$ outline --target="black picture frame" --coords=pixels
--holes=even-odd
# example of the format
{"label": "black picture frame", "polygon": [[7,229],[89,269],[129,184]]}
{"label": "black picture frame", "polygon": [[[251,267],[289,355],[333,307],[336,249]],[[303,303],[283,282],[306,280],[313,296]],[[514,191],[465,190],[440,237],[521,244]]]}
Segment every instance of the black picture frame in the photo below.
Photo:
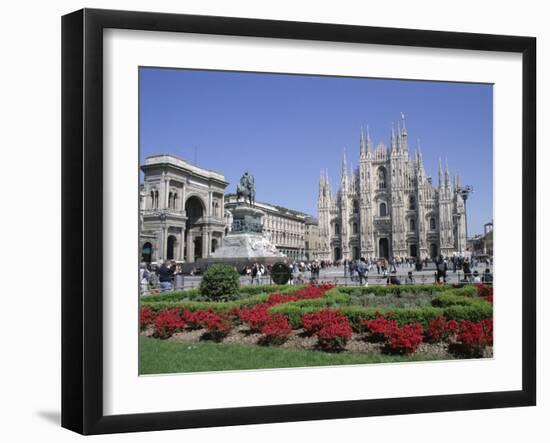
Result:
{"label": "black picture frame", "polygon": [[[64,16],[62,20],[62,364],[62,426],[82,434],[96,434],[343,418],[525,406],[536,405],[536,88],[536,38],[417,30],[192,15],[83,9]],[[522,54],[523,77],[522,118],[523,229],[522,236],[522,390],[493,392],[299,404],[290,404],[106,416],[103,412],[102,264],[103,122],[103,78],[103,30],[109,28],[308,40],[507,52]]]}

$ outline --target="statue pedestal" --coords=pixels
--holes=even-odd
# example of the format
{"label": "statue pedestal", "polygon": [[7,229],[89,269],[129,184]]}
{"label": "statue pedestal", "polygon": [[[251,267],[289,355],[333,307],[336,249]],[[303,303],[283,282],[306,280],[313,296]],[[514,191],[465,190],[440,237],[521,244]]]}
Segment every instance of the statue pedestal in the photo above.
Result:
{"label": "statue pedestal", "polygon": [[215,263],[225,263],[235,266],[239,271],[244,267],[255,263],[266,264],[272,264],[284,258],[283,254],[279,252],[263,232],[261,219],[265,214],[260,209],[242,204],[233,209],[233,218],[232,231],[222,239],[220,247],[208,258],[199,260],[199,266],[208,266]]}

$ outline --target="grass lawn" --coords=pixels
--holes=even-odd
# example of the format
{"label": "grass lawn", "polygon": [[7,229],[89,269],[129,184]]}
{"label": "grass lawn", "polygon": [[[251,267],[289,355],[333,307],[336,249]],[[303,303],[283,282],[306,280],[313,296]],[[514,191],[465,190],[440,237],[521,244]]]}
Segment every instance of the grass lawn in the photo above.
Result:
{"label": "grass lawn", "polygon": [[209,342],[191,343],[184,343],[172,342],[140,336],[140,374],[154,374],[253,369],[303,367],[351,364],[382,363],[421,361],[439,359],[433,355],[398,356],[391,356],[375,354],[334,354],[317,351],[284,349],[273,347],[264,347],[255,345],[221,344]]}

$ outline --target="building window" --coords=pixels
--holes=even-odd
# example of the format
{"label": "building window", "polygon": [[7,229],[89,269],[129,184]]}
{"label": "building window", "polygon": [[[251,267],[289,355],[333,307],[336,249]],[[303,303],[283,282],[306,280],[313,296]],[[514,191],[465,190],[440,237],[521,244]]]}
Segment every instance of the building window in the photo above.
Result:
{"label": "building window", "polygon": [[353,203],[353,212],[354,214],[358,214],[359,212],[359,202],[356,200],[354,200]]}
{"label": "building window", "polygon": [[353,234],[357,234],[358,232],[358,226],[356,222],[354,222],[352,226],[352,230]]}
{"label": "building window", "polygon": [[415,231],[415,221],[414,219],[410,219],[409,224],[410,231]]}
{"label": "building window", "polygon": [[431,230],[435,230],[436,229],[435,218],[431,217],[429,222],[430,224],[430,228]]}
{"label": "building window", "polygon": [[387,206],[385,202],[381,202],[379,205],[379,216],[382,217],[386,217],[387,215]]}
{"label": "building window", "polygon": [[386,169],[383,167],[379,167],[378,172],[378,188],[381,189],[385,189],[386,187]]}
{"label": "building window", "polygon": [[334,229],[335,235],[339,235],[340,233],[340,227],[338,223],[337,222],[334,226]]}
{"label": "building window", "polygon": [[414,196],[410,196],[409,199],[409,210],[415,210],[416,208],[415,202],[415,198]]}
{"label": "building window", "polygon": [[155,190],[151,191],[151,208],[154,209],[158,209],[158,203],[159,195],[158,190]]}

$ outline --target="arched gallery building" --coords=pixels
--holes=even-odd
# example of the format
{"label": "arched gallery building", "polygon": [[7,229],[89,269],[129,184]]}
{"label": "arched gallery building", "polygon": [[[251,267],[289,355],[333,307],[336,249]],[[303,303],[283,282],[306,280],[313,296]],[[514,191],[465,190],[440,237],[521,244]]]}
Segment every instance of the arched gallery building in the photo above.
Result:
{"label": "arched gallery building", "polygon": [[224,191],[228,184],[222,174],[193,165],[182,159],[172,155],[155,155],[146,158],[144,163],[141,167],[144,177],[140,190],[140,248],[141,260],[145,262],[154,262],[160,259],[193,262],[200,258],[206,258],[220,245],[226,223],[224,216]]}

